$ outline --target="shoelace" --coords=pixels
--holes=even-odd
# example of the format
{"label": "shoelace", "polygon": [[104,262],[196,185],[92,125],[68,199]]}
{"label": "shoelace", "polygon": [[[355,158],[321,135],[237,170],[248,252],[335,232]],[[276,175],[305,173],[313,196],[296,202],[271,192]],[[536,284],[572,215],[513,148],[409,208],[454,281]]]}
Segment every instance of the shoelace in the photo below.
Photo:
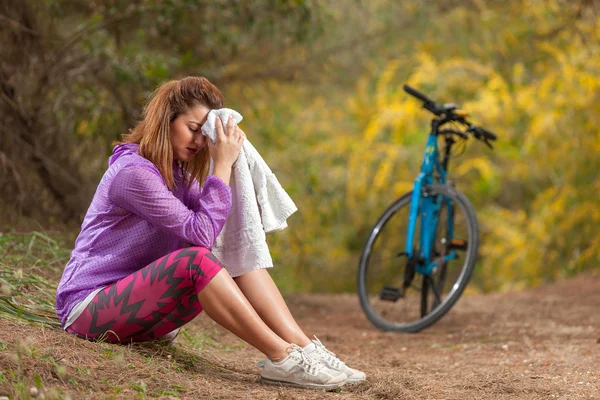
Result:
{"label": "shoelace", "polygon": [[332,352],[326,348],[318,338],[315,335],[313,342],[316,346],[318,351],[320,352],[327,362],[335,368],[339,368],[345,364]]}
{"label": "shoelace", "polygon": [[295,344],[291,344],[288,353],[293,356],[295,355],[291,353],[297,353],[299,356],[299,365],[308,373],[313,375],[317,375],[323,367],[323,364],[311,358],[305,353],[304,349],[299,346]]}

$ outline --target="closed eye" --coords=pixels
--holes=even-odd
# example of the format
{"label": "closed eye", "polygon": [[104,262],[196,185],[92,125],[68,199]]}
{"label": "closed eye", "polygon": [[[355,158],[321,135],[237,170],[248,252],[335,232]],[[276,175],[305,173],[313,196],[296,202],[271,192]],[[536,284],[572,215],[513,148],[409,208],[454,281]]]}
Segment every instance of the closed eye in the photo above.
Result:
{"label": "closed eye", "polygon": [[195,130],[190,127],[188,128],[194,132],[198,132],[202,126],[202,124],[196,121],[188,121],[191,123],[197,125],[197,129]]}

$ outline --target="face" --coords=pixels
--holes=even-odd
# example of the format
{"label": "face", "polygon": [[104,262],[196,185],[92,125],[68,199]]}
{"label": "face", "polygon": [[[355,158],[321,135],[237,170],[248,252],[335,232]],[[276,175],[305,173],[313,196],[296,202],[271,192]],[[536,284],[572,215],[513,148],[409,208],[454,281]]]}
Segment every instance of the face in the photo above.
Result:
{"label": "face", "polygon": [[205,122],[210,109],[203,105],[198,105],[189,109],[187,113],[180,114],[173,121],[170,126],[171,141],[174,152],[174,158],[179,161],[186,162],[191,161],[196,154],[206,145],[206,138],[201,132],[201,127]]}

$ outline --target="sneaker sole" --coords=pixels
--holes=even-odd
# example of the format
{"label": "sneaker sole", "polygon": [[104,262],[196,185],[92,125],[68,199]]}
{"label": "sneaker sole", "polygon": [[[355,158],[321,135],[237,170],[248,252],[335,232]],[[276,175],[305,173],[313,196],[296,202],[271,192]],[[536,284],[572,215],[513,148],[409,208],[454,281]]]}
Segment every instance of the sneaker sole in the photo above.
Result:
{"label": "sneaker sole", "polygon": [[339,383],[329,384],[312,384],[308,383],[302,384],[293,382],[281,381],[277,380],[273,380],[260,376],[260,382],[264,384],[271,385],[280,385],[294,387],[319,390],[318,389],[326,390],[335,389],[341,387],[348,382],[344,381]]}
{"label": "sneaker sole", "polygon": [[348,379],[346,383],[349,385],[354,385],[362,383],[366,381],[366,379],[358,379],[354,380]]}

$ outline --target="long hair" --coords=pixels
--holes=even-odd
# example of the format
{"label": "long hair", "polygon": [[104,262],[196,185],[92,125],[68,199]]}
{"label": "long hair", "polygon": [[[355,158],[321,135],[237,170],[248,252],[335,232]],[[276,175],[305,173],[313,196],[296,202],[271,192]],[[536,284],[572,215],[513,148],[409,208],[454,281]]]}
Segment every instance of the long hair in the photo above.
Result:
{"label": "long hair", "polygon": [[[144,108],[141,121],[127,134],[122,135],[122,142],[116,142],[112,144],[127,143],[139,143],[139,154],[154,163],[165,180],[170,190],[175,187],[173,166],[174,162],[173,156],[174,152],[170,137],[170,124],[181,114],[198,105],[203,105],[211,109],[223,108],[223,96],[217,87],[203,77],[186,77],[179,80],[174,80],[164,83],[155,90]],[[190,162],[182,163],[184,181],[190,186],[194,178],[202,185],[208,173],[210,156],[208,146],[204,146],[200,151]]]}

